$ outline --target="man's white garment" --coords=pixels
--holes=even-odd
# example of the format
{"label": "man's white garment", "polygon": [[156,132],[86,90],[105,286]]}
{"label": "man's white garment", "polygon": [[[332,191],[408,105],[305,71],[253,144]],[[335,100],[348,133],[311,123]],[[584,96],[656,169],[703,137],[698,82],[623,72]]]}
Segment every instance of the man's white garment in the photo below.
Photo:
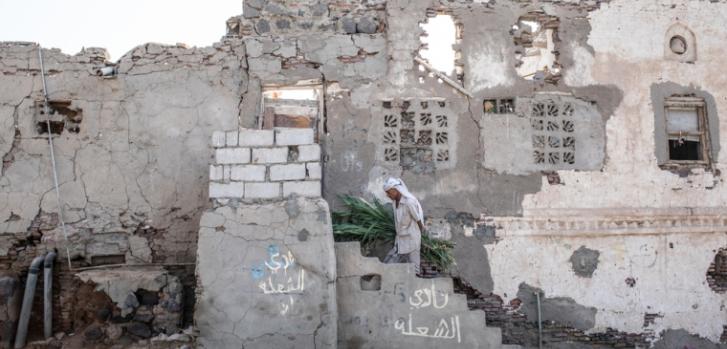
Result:
{"label": "man's white garment", "polygon": [[397,254],[408,254],[419,250],[421,245],[421,233],[417,223],[421,219],[418,208],[419,204],[416,200],[402,195],[398,207],[395,207],[395,212],[396,240]]}
{"label": "man's white garment", "polygon": [[394,209],[396,236],[395,245],[385,258],[385,263],[396,262],[406,262],[414,264],[416,274],[420,274],[420,257],[421,235],[417,222],[424,222],[423,210],[419,202],[410,192],[402,180],[397,178],[388,178],[384,185],[384,191],[391,189],[396,189],[401,195],[398,206],[395,205]]}

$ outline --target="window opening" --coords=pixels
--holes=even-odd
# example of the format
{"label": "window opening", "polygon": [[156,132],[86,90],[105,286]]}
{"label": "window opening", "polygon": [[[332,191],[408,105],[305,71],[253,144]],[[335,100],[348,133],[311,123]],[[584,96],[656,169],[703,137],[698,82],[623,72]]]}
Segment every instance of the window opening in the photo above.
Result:
{"label": "window opening", "polygon": [[690,97],[670,97],[665,102],[666,132],[669,158],[669,162],[675,164],[707,164],[709,161],[707,126],[704,100],[700,98]]}
{"label": "window opening", "polygon": [[[423,33],[420,38],[421,42],[421,47],[419,51],[419,56],[436,70],[450,77],[455,77],[460,83],[463,78],[463,66],[461,62],[461,53],[458,49],[458,45],[461,41],[462,37],[462,24],[456,21],[452,15],[434,10],[429,10],[426,22],[419,24],[423,31]],[[419,66],[420,72],[424,72],[426,68]],[[429,77],[436,76],[430,72]],[[423,82],[422,78],[419,82]]]}
{"label": "window opening", "polygon": [[561,66],[558,61],[558,38],[557,33],[559,25],[559,21],[557,17],[538,12],[522,16],[512,28],[511,32],[516,48],[516,62],[515,66],[519,76],[527,80],[555,83],[560,79],[561,71]]}
{"label": "window opening", "polygon": [[322,127],[323,111],[323,89],[321,84],[298,84],[300,85],[285,86],[271,85],[263,86],[262,101],[262,117],[259,124],[261,129],[271,129],[275,127],[308,128],[313,128],[316,132],[316,140],[318,137],[318,130]]}
{"label": "window opening", "polygon": [[507,98],[505,99],[485,99],[483,103],[483,109],[486,114],[511,114],[515,112],[515,100],[512,98]]}

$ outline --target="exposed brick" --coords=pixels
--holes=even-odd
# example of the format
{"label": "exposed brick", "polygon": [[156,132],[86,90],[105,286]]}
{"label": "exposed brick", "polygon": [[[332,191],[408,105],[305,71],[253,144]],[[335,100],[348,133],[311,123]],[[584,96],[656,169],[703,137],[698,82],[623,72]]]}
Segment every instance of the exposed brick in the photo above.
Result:
{"label": "exposed brick", "polygon": [[303,162],[316,161],[320,161],[321,152],[320,145],[316,144],[311,145],[303,145],[298,147],[298,161]]}
{"label": "exposed brick", "polygon": [[212,147],[224,147],[226,142],[226,136],[225,132],[221,131],[214,131],[211,140]]}
{"label": "exposed brick", "polygon": [[260,148],[252,149],[252,163],[260,164],[283,163],[287,162],[288,158],[288,147],[278,147],[276,148]]}
{"label": "exposed brick", "polygon": [[218,164],[244,164],[250,162],[250,148],[223,148],[218,150],[217,148],[215,157]]}
{"label": "exposed brick", "polygon": [[262,165],[236,165],[231,167],[231,180],[236,181],[264,181],[266,174],[266,166]]}
{"label": "exposed brick", "polygon": [[209,188],[209,198],[242,198],[244,195],[244,190],[245,188],[243,183],[210,183]]}
{"label": "exposed brick", "polygon": [[312,179],[321,179],[322,177],[322,172],[321,163],[319,162],[311,162],[306,164],[307,176],[307,178]]}
{"label": "exposed brick", "polygon": [[280,197],[280,183],[245,183],[245,198],[254,199],[268,199]]}
{"label": "exposed brick", "polygon": [[306,176],[306,169],[305,164],[287,164],[283,165],[274,165],[270,167],[270,180],[273,181],[298,180],[303,180]]}
{"label": "exposed brick", "polygon": [[302,181],[298,182],[283,182],[283,195],[287,197],[288,196],[295,194],[302,196],[313,197],[317,197],[321,196],[321,185],[320,181]]}
{"label": "exposed brick", "polygon": [[239,137],[238,141],[240,146],[270,146],[274,145],[274,135],[273,130],[264,130],[246,129],[242,129],[239,133]]}
{"label": "exposed brick", "polygon": [[236,147],[238,144],[238,135],[239,135],[237,131],[228,131],[230,132],[226,132],[226,146],[231,147]]}
{"label": "exposed brick", "polygon": [[210,165],[210,169],[209,176],[210,181],[219,181],[223,180],[223,166],[217,165]]}
{"label": "exposed brick", "polygon": [[314,130],[310,128],[275,128],[275,143],[278,145],[306,145],[314,143]]}

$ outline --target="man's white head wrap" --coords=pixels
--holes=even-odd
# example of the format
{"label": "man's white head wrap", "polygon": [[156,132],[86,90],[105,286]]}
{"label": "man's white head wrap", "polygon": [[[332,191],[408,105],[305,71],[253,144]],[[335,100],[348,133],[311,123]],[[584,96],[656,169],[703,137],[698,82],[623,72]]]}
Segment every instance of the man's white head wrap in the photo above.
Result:
{"label": "man's white head wrap", "polygon": [[424,221],[423,210],[421,205],[417,198],[410,192],[405,184],[402,179],[391,177],[386,180],[386,181],[383,187],[384,191],[387,191],[392,188],[397,190],[402,196],[407,198],[413,203],[416,208],[417,220]]}

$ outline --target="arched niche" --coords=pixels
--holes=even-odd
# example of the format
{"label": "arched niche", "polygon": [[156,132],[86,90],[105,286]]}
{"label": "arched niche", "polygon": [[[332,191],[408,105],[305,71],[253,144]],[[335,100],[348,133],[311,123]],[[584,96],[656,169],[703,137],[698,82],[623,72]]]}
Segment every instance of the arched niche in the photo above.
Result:
{"label": "arched niche", "polygon": [[688,63],[692,63],[696,61],[697,57],[697,49],[696,38],[693,32],[686,26],[680,23],[675,23],[666,32],[664,43],[664,51],[665,59]]}

